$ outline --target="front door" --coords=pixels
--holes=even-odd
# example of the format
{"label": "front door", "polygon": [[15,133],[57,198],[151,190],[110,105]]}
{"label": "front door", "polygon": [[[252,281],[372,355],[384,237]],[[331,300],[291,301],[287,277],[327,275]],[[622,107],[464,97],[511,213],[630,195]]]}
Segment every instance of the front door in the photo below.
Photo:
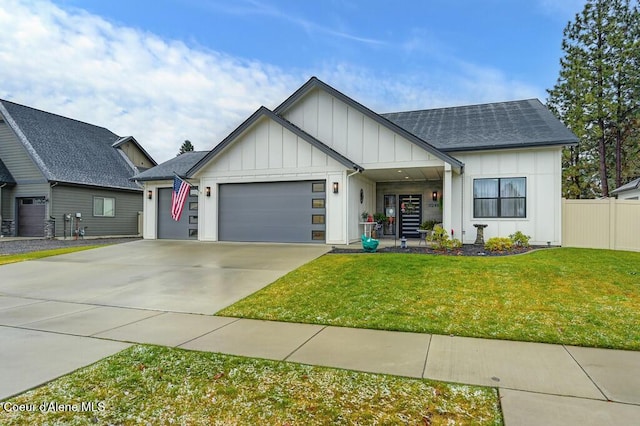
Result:
{"label": "front door", "polygon": [[420,234],[417,231],[421,222],[421,204],[422,196],[419,194],[415,194],[411,195],[400,195],[399,198],[400,205],[399,216],[400,237],[413,238],[419,238]]}

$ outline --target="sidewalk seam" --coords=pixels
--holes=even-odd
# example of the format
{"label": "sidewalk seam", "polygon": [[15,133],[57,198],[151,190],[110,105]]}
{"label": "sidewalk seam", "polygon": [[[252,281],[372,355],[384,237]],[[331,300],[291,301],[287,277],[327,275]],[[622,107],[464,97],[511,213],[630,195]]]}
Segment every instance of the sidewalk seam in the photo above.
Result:
{"label": "sidewalk seam", "polygon": [[604,392],[601,388],[578,361],[569,350],[566,345],[561,345],[564,349],[589,379],[602,395],[605,399],[605,401],[612,402],[613,402]]}
{"label": "sidewalk seam", "polygon": [[307,339],[302,343],[286,356],[281,360],[283,361],[287,361],[287,359],[291,357],[291,356],[305,345],[329,326],[325,325],[323,326],[322,326],[320,330],[319,330]]}
{"label": "sidewalk seam", "polygon": [[429,334],[429,343],[428,343],[423,366],[422,373],[422,377],[424,380],[426,372],[426,371],[430,348],[433,338],[433,334]]}

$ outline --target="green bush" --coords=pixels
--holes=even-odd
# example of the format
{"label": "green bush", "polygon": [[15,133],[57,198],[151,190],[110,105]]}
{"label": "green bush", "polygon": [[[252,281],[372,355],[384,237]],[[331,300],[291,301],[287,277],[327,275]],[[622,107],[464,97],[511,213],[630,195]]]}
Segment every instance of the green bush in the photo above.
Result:
{"label": "green bush", "polygon": [[426,220],[420,224],[419,229],[428,230],[433,230],[435,225],[440,222],[436,221],[438,220]]}
{"label": "green bush", "polygon": [[462,242],[457,239],[450,239],[447,231],[440,226],[435,226],[433,229],[433,233],[426,239],[434,244],[433,248],[437,250],[450,250],[462,247]]}
{"label": "green bush", "polygon": [[507,251],[513,249],[513,243],[510,238],[502,237],[491,237],[485,244],[485,249],[492,252]]}
{"label": "green bush", "polygon": [[517,247],[529,247],[529,241],[531,237],[522,233],[521,231],[514,232],[516,233],[510,235],[509,238],[513,244]]}

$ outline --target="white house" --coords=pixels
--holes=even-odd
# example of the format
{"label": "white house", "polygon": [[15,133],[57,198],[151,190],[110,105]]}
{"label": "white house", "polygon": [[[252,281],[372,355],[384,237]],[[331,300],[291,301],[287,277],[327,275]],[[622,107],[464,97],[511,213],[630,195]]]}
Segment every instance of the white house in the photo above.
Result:
{"label": "white house", "polygon": [[[577,139],[538,99],[384,114],[376,113],[314,77],[272,111],[262,106],[211,151],[185,154],[135,176],[145,187],[144,238],[192,238],[207,241],[313,242],[331,244],[346,244],[358,240],[363,232],[361,213],[382,213],[392,218],[384,227],[383,237],[416,236],[419,224],[425,220],[440,220],[448,232],[465,243],[473,243],[477,234],[473,224],[486,224],[485,237],[506,236],[518,230],[531,236],[532,244],[561,244],[561,147],[577,143]],[[180,222],[171,221],[169,207],[173,173],[185,178],[195,186]]]}
{"label": "white house", "polygon": [[621,186],[610,192],[610,195],[614,196],[619,199],[624,200],[640,200],[640,177],[631,181],[626,184]]}

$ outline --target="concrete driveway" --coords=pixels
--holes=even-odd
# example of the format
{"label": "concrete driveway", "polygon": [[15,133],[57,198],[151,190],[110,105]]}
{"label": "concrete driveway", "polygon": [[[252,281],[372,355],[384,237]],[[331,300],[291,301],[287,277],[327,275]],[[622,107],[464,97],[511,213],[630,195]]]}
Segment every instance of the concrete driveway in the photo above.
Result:
{"label": "concrete driveway", "polygon": [[144,324],[146,336],[153,332],[151,343],[176,344],[193,339],[233,320],[184,314],[212,314],[260,289],[286,273],[327,252],[329,248],[323,245],[252,244],[212,243],[189,241],[137,241],[38,260],[0,266],[0,378],[0,400],[22,392],[120,351],[130,345],[125,341],[140,341],[136,325]]}
{"label": "concrete driveway", "polygon": [[260,289],[290,271],[327,252],[330,248],[324,245],[214,243],[186,241],[143,240],[34,261],[3,265],[0,276],[0,294],[30,298],[107,306],[205,314],[212,314]]}

